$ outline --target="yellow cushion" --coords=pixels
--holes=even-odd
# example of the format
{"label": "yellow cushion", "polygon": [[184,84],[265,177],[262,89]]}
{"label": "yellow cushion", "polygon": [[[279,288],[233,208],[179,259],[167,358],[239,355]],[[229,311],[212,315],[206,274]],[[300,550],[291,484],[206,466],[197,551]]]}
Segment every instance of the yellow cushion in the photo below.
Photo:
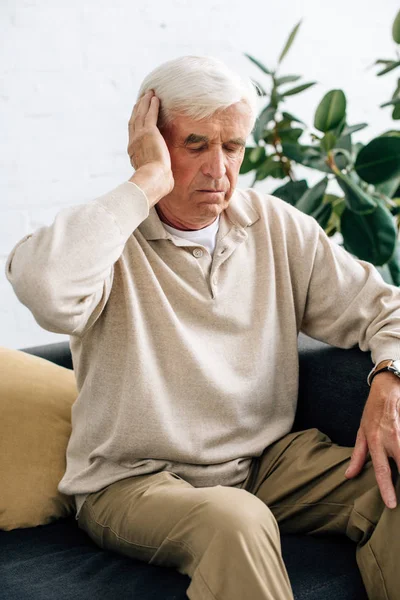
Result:
{"label": "yellow cushion", "polygon": [[66,469],[66,450],[71,431],[71,407],[78,394],[74,372],[44,359],[16,350],[0,347],[0,529],[7,530],[44,525],[59,518],[69,516],[75,509],[74,498],[60,493],[56,488]]}

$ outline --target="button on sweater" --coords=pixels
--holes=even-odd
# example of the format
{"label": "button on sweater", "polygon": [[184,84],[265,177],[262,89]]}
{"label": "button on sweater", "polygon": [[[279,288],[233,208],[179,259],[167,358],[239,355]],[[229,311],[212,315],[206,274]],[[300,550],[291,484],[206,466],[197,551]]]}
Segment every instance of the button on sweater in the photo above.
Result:
{"label": "button on sweater", "polygon": [[72,431],[67,448],[65,473],[57,489],[76,498],[77,516],[87,494],[99,490],[120,479],[169,470],[198,487],[219,485],[240,486],[247,476],[252,458],[260,455],[266,447],[290,431],[294,421],[298,389],[298,362],[297,337],[299,332],[345,349],[358,344],[362,351],[371,350],[374,363],[388,358],[400,359],[400,290],[385,283],[373,265],[356,259],[327,237],[316,221],[280,199],[251,189],[236,189],[226,210],[221,213],[214,252],[205,251],[196,257],[192,252],[200,244],[169,234],[140,188],[128,181],[93,201],[61,210],[52,224],[24,237],[12,250],[6,262],[6,274],[20,301],[29,308],[38,324],[49,331],[68,334],[79,394],[72,408]]}

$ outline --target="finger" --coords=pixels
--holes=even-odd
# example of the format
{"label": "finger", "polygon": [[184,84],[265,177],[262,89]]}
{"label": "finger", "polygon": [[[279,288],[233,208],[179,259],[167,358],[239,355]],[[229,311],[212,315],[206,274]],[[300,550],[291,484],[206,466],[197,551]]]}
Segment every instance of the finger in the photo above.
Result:
{"label": "finger", "polygon": [[366,438],[361,428],[358,430],[356,442],[352,455],[349,466],[345,473],[345,477],[351,478],[359,474],[366,460],[368,452],[368,446]]}
{"label": "finger", "polygon": [[128,124],[131,125],[134,121],[136,117],[139,105],[141,101],[141,97],[134,105]]}
{"label": "finger", "polygon": [[396,493],[392,481],[391,471],[387,456],[383,447],[384,446],[376,446],[373,448],[370,447],[370,452],[375,472],[377,483],[380,490],[383,501],[388,508],[395,508],[397,504]]}
{"label": "finger", "polygon": [[133,125],[137,117],[139,110],[140,106],[144,103],[142,102],[145,101],[153,94],[153,90],[149,90],[146,94],[141,97],[135,104],[132,111],[128,124],[129,126]]}
{"label": "finger", "polygon": [[154,94],[153,90],[149,90],[141,99],[139,104],[135,118],[135,122],[139,127],[144,125],[145,119],[148,113],[151,101]]}
{"label": "finger", "polygon": [[132,111],[131,115],[128,122],[129,125],[133,122],[136,115],[139,102],[138,100],[134,105]]}
{"label": "finger", "polygon": [[136,167],[135,166],[132,161],[135,133],[135,129],[138,128],[144,124],[144,118],[141,116],[149,105],[154,92],[153,90],[150,90],[141,97],[135,105],[132,112],[131,117],[128,124],[128,142],[127,151],[131,161],[132,166]]}
{"label": "finger", "polygon": [[158,97],[154,95],[151,99],[149,109],[147,114],[145,118],[145,124],[148,125],[157,125],[159,115],[160,101]]}

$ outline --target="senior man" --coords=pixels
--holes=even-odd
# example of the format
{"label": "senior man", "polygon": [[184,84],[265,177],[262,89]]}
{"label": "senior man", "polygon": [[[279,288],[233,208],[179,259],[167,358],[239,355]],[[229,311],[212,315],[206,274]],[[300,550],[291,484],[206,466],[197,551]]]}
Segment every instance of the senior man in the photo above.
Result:
{"label": "senior man", "polygon": [[[396,505],[400,461],[399,380],[391,361],[400,358],[400,290],[384,283],[372,264],[357,260],[329,239],[315,220],[279,199],[252,189],[238,190],[236,184],[246,142],[256,119],[256,90],[220,62],[208,57],[183,57],[157,67],[143,82],[129,124],[129,155],[135,171],[129,180],[91,202],[61,210],[50,227],[43,227],[22,239],[7,258],[6,273],[17,295],[44,329],[69,335],[79,395],[72,409],[72,431],[67,450],[67,468],[58,490],[75,496],[77,522],[98,545],[151,563],[173,567],[192,578],[186,595],[193,600],[284,600],[294,598],[281,553],[279,531],[311,534],[344,533],[357,543],[357,560],[370,600],[399,598],[400,510]],[[296,408],[298,379],[298,331],[345,349],[357,344],[377,363],[354,449],[334,445],[325,434],[314,429],[291,434]]]}

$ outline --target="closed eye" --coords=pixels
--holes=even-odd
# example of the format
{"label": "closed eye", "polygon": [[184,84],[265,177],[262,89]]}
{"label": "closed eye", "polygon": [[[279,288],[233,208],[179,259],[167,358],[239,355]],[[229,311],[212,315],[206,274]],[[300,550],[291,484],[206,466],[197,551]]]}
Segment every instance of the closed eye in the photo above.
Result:
{"label": "closed eye", "polygon": [[241,146],[236,146],[234,147],[225,147],[225,150],[231,153],[239,152],[241,148]]}
{"label": "closed eye", "polygon": [[[225,151],[229,152],[230,153],[237,153],[243,148],[240,146],[236,146],[232,147],[224,147]],[[204,145],[203,147],[197,148],[189,148],[189,151],[195,153],[201,152],[202,151],[206,149],[206,148]]]}

